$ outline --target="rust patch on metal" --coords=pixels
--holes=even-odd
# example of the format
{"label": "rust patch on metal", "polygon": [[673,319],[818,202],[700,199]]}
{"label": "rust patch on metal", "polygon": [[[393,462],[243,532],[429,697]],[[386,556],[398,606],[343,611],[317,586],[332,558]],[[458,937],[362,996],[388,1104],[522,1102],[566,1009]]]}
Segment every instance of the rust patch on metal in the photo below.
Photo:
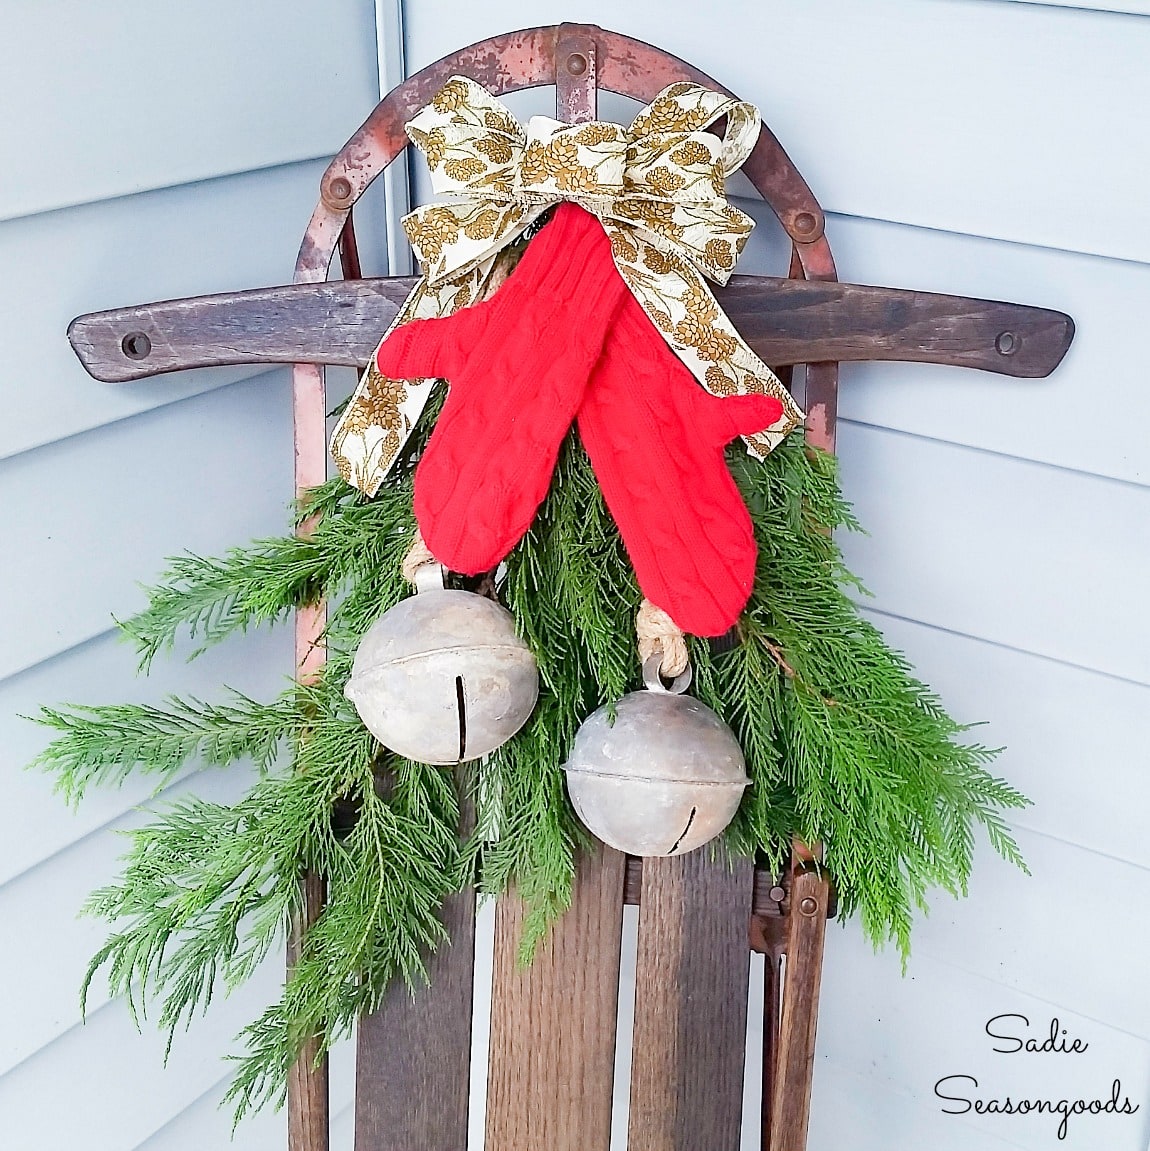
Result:
{"label": "rust patch on metal", "polygon": [[816,403],[808,407],[806,422],[806,436],[809,443],[819,447],[826,447],[829,439],[826,404]]}
{"label": "rust patch on metal", "polygon": [[561,24],[554,53],[556,97],[556,115],[559,120],[572,124],[588,122],[596,118],[598,80],[597,47],[595,40],[580,27]]}
{"label": "rust patch on metal", "polygon": [[[325,198],[331,207],[347,207],[407,144],[402,124],[430,99],[450,74],[467,74],[497,95],[557,82],[560,107],[574,123],[593,116],[584,104],[568,105],[575,90],[590,90],[576,81],[592,78],[595,85],[648,103],[668,83],[689,80],[734,95],[706,73],[649,44],[589,24],[536,27],[488,39],[443,58],[414,75],[386,96],[328,168],[323,184]],[[742,168],[796,242],[808,244],[821,238],[825,224],[822,209],[774,134],[764,124],[758,143]],[[342,176],[350,181],[351,199],[336,195],[332,183]],[[581,56],[588,70],[571,72],[566,63],[578,69]],[[581,39],[592,46],[590,53],[578,43]]]}

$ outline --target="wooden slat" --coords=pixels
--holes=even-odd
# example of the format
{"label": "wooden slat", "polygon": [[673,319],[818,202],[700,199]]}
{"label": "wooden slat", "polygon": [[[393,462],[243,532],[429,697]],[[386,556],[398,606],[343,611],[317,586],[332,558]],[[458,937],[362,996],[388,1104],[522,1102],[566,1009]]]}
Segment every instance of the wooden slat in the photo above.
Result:
{"label": "wooden slat", "polygon": [[704,849],[680,857],[644,860],[639,932],[628,1151],[738,1151],[740,1136],[750,958],[748,928],[752,898],[753,868],[749,860],[711,860]]}
{"label": "wooden slat", "polygon": [[[1062,312],[1007,303],[864,285],[801,281],[773,277],[737,276],[714,294],[754,351],[770,365],[859,360],[905,360],[972,367],[1012,376],[1045,376],[1062,360],[1073,335],[1073,322]],[[104,382],[124,382],[185,368],[277,362],[309,362],[362,367],[417,280],[405,277],[288,286],[162,302],[82,315],[68,329],[69,340],[88,372]]]}
{"label": "wooden slat", "polygon": [[770,1110],[771,1151],[800,1151],[805,1147],[810,1105],[815,1040],[829,889],[825,873],[796,866],[790,888],[790,906],[781,1022],[776,1055],[776,1074]]}
{"label": "wooden slat", "polygon": [[[330,1102],[328,1062],[326,1056],[317,1059],[320,1048],[319,1035],[312,1035],[303,1044],[289,1071],[287,1091],[288,1095],[288,1151],[327,1151]],[[307,933],[319,917],[326,897],[325,881],[314,872],[308,871],[300,881],[301,901],[299,910],[293,915],[288,935],[287,962],[289,974],[302,953]]]}
{"label": "wooden slat", "polygon": [[[288,1151],[329,1151],[329,1071],[327,1055],[320,1045],[318,1034],[313,1034],[304,1044],[290,1069],[287,1088]],[[326,474],[325,395],[325,372],[322,366],[296,363],[293,368],[294,475],[296,500],[302,499],[308,490],[323,482]],[[297,682],[304,686],[315,685],[326,658],[325,632],[327,619],[326,603],[319,601],[297,607],[294,621]],[[301,881],[301,902],[292,915],[287,960],[289,977],[305,951],[307,936],[322,915],[326,899],[326,883],[323,877],[308,870]],[[314,517],[297,524],[296,535],[306,540],[314,528]]]}
{"label": "wooden slat", "polygon": [[355,1114],[355,1151],[463,1151],[467,1141],[475,924],[475,902],[473,890],[446,900],[443,917],[449,936],[427,963],[430,984],[413,995],[400,983],[391,985],[378,1011],[361,1019],[358,1028]]}
{"label": "wooden slat", "polygon": [[605,848],[579,862],[572,907],[554,926],[529,967],[517,961],[524,905],[512,895],[501,899],[497,909],[489,1059],[486,1151],[605,1151],[609,1148],[622,920],[624,855]]}

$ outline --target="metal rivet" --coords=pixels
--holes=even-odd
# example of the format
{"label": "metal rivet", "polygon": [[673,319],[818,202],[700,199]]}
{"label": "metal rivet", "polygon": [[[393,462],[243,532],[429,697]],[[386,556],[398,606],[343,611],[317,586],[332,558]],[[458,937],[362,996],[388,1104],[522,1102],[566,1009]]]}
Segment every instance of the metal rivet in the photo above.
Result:
{"label": "metal rivet", "polygon": [[808,234],[813,232],[817,225],[817,221],[814,215],[808,212],[800,212],[794,219],[793,225],[795,230],[801,234]]}
{"label": "metal rivet", "polygon": [[344,177],[337,177],[330,182],[329,191],[331,197],[337,200],[345,200],[351,197],[352,191],[350,181]]}
{"label": "metal rivet", "polygon": [[775,886],[770,889],[769,898],[776,903],[780,903],[785,899],[786,895],[785,889],[780,886]]}
{"label": "metal rivet", "polygon": [[800,903],[800,910],[803,915],[808,916],[814,916],[818,910],[818,901],[814,898],[809,896],[803,898]]}
{"label": "metal rivet", "polygon": [[996,349],[1001,355],[1008,356],[1014,354],[1018,349],[1020,342],[1019,338],[1012,332],[1008,331],[1003,331],[996,337],[995,344]]}
{"label": "metal rivet", "polygon": [[136,360],[142,360],[150,354],[152,347],[149,337],[144,332],[134,331],[124,336],[121,342],[121,349],[126,357]]}
{"label": "metal rivet", "polygon": [[587,71],[588,63],[587,57],[580,53],[573,53],[567,59],[566,64],[566,68],[569,74],[573,76],[578,76],[582,75]]}

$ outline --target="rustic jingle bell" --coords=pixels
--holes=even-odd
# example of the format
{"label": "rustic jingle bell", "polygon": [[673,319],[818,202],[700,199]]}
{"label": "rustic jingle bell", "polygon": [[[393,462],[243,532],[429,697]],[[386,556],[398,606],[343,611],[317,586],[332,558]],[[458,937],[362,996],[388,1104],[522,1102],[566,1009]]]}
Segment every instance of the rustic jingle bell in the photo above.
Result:
{"label": "rustic jingle bell", "polygon": [[417,579],[418,592],[386,612],[364,635],[354,657],[352,673],[345,690],[367,728],[389,749],[411,760],[434,765],[449,765],[482,757],[509,740],[529,718],[538,697],[538,670],[533,654],[515,630],[512,614],[492,600],[469,592],[444,589],[442,568],[431,565],[420,569]]}
{"label": "rustic jingle bell", "polygon": [[732,820],[749,780],[745,770],[745,759],[732,732],[713,710],[684,693],[691,680],[690,667],[667,688],[659,677],[660,654],[644,663],[645,690],[630,693],[617,702],[613,724],[606,706],[593,713],[578,730],[565,770],[570,797],[580,819],[591,832],[612,848],[638,856],[680,855],[700,847],[720,833]]}

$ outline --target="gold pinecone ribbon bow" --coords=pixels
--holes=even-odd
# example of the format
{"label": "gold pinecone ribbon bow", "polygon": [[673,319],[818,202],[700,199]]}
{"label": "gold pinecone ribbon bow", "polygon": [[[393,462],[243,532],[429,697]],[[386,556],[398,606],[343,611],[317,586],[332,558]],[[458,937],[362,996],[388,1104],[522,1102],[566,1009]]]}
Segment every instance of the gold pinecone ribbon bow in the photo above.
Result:
{"label": "gold pinecone ribbon bow", "polygon": [[[783,404],[783,414],[773,426],[746,439],[749,452],[762,458],[802,421],[803,414],[779,380],[744,342],[716,302],[703,277],[725,284],[755,222],[725,199],[724,180],[742,164],[758,139],[760,118],[755,106],[686,82],[669,85],[625,128],[604,121],[570,125],[534,116],[524,129],[501,102],[474,81],[457,75],[404,127],[428,160],[434,191],[451,199],[415,209],[402,223],[425,272],[387,331],[411,319],[446,316],[482,297],[500,251],[517,239],[547,208],[570,199],[596,215],[610,237],[614,261],[633,294],[671,347],[708,391],[721,396],[751,393],[775,395]],[[413,429],[436,380],[392,381],[377,372],[374,355],[332,436],[332,453],[345,480],[369,494],[376,492]],[[722,138],[704,130],[722,115],[728,119]]]}

